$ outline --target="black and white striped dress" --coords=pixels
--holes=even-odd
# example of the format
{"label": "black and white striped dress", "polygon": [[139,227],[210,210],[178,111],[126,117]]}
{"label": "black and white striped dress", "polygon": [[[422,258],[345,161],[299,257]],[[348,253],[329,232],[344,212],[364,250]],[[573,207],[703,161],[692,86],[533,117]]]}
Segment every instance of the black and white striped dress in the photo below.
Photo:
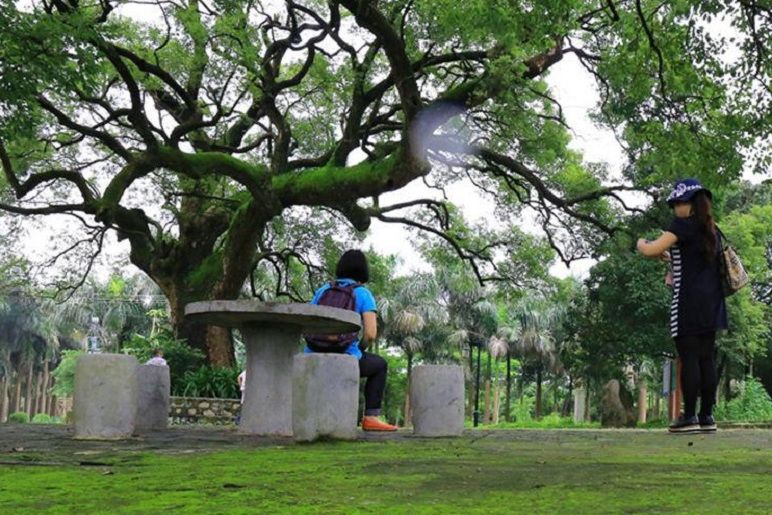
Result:
{"label": "black and white striped dress", "polygon": [[691,218],[675,218],[667,230],[677,236],[677,243],[670,248],[673,282],[670,309],[670,334],[674,338],[703,334],[727,328],[727,317],[718,264],[718,244],[716,248],[716,258],[709,261],[704,258],[702,243],[702,236],[695,221]]}

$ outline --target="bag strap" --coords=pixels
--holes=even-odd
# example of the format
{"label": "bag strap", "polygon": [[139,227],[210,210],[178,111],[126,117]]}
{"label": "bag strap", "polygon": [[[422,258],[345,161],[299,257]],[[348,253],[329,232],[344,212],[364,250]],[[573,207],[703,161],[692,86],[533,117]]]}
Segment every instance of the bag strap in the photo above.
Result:
{"label": "bag strap", "polygon": [[723,251],[724,244],[729,245],[731,245],[731,243],[717,224],[715,224],[716,229],[722,243],[721,247]]}

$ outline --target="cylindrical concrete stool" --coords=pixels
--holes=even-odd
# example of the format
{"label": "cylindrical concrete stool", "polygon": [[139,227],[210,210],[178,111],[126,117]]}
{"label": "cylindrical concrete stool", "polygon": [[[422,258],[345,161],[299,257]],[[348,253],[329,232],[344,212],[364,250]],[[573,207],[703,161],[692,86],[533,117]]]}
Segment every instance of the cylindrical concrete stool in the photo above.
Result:
{"label": "cylindrical concrete stool", "polygon": [[295,355],[293,365],[292,413],[293,434],[296,441],[312,441],[322,437],[350,440],[356,438],[356,431],[359,389],[359,366],[355,357],[345,354],[310,353]]}
{"label": "cylindrical concrete stool", "polygon": [[137,409],[137,370],[138,363],[135,357],[118,354],[90,354],[79,357],[76,364],[73,414],[74,418],[75,438],[82,439],[118,439],[130,437],[134,431]]}
{"label": "cylindrical concrete stool", "polygon": [[462,367],[454,365],[419,365],[413,369],[410,382],[410,399],[414,431],[415,435],[433,437],[460,436],[464,428],[464,380]]}
{"label": "cylindrical concrete stool", "polygon": [[168,423],[170,400],[170,372],[168,366],[148,365],[139,365],[136,370],[138,391],[136,425],[137,432],[166,429]]}

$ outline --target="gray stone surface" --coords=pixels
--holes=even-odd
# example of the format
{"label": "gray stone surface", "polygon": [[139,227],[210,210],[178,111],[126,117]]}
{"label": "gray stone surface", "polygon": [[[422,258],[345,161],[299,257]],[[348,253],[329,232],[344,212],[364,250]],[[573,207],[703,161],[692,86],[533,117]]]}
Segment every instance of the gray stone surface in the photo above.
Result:
{"label": "gray stone surface", "polygon": [[150,430],[166,429],[170,410],[170,374],[168,366],[146,365],[138,365],[137,370],[137,381],[138,391],[136,425],[136,431],[140,432]]}
{"label": "gray stone surface", "polygon": [[275,324],[298,326],[301,331],[312,333],[340,333],[357,331],[361,326],[360,315],[354,311],[331,307],[297,303],[267,303],[251,300],[220,300],[191,303],[185,306],[185,316],[196,322],[225,327],[239,327],[259,324],[270,326]]}
{"label": "gray stone surface", "polygon": [[292,436],[292,356],[298,350],[301,333],[338,333],[356,331],[361,327],[360,315],[352,311],[336,308],[295,303],[264,303],[252,300],[235,300],[231,301],[207,301],[188,304],[185,309],[186,316],[195,322],[226,327],[239,327],[244,335],[247,353],[247,378],[239,430],[243,433],[270,436]]}
{"label": "gray stone surface", "polygon": [[412,369],[410,385],[410,400],[414,433],[419,436],[437,437],[452,436],[460,436],[464,429],[464,380],[462,367],[455,365],[419,365]]}
{"label": "gray stone surface", "polygon": [[73,415],[76,439],[120,439],[130,437],[134,431],[137,409],[138,388],[136,371],[138,364],[136,357],[117,354],[90,354],[79,357],[76,364]]}
{"label": "gray stone surface", "polygon": [[359,366],[355,357],[344,354],[327,354],[316,353],[295,355],[293,364],[292,423],[295,441],[312,441],[322,437],[341,439],[355,439],[357,434],[357,417],[359,389]]}
{"label": "gray stone surface", "polygon": [[239,427],[240,433],[268,436],[292,436],[292,356],[299,350],[300,330],[297,326],[280,326],[269,327],[262,325],[247,325],[242,328],[247,354],[245,391]]}

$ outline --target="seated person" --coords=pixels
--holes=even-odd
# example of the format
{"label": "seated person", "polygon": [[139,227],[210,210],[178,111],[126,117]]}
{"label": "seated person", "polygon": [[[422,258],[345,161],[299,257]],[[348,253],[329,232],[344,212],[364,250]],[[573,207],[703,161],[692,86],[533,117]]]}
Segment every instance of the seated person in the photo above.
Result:
{"label": "seated person", "polygon": [[377,327],[376,304],[374,296],[364,284],[369,281],[369,270],[366,256],[360,250],[349,250],[342,255],[336,267],[336,279],[320,288],[316,291],[311,303],[354,310],[361,315],[363,331],[361,348],[359,334],[355,333],[331,336],[319,335],[307,335],[305,352],[342,352],[358,358],[360,377],[366,377],[365,392],[365,411],[361,428],[366,431],[396,431],[397,427],[384,422],[379,419],[384,391],[386,386],[387,362],[380,356],[362,350],[377,337]]}

